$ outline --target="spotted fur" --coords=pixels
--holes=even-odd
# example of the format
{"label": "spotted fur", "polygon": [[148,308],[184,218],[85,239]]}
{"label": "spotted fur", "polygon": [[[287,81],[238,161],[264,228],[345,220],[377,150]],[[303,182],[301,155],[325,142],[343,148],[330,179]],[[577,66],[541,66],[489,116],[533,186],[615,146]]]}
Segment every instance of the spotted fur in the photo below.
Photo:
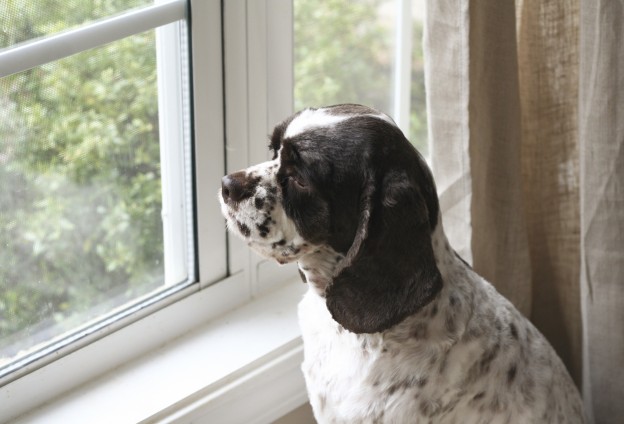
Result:
{"label": "spotted fur", "polygon": [[311,286],[298,307],[304,345],[305,358],[302,367],[315,417],[321,423],[584,423],[579,394],[560,359],[539,331],[454,252],[445,236],[433,180],[425,162],[386,115],[360,105],[341,105],[322,109],[307,109],[277,125],[272,137],[273,160],[224,177],[219,199],[230,230],[245,239],[254,250],[281,263],[297,261],[303,280]]}

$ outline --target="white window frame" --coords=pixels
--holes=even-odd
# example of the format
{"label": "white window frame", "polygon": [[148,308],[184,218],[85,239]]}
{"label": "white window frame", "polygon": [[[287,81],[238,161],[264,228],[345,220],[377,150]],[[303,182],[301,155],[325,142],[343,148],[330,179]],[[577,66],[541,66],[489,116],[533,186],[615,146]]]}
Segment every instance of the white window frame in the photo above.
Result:
{"label": "white window frame", "polygon": [[[86,422],[218,422],[269,423],[308,400],[300,368],[302,349],[295,308],[306,287],[300,283],[294,266],[280,267],[262,260],[238,239],[226,235],[216,196],[221,176],[268,158],[267,137],[274,125],[293,112],[292,2],[279,0],[190,0],[192,52],[193,120],[195,167],[195,241],[198,282],[134,313],[81,340],[71,353],[60,352],[62,357],[0,388],[0,421],[33,422],[67,422],[81,418]],[[394,115],[400,121],[409,115],[409,61],[397,59],[394,85],[395,101]],[[181,59],[159,64],[159,91],[173,87],[166,79],[175,77],[175,69],[167,67]],[[177,237],[175,226],[165,230],[168,246],[174,249],[190,241]],[[173,152],[178,157],[163,165],[163,173],[174,174],[182,159],[179,152]],[[182,137],[179,125],[160,125],[172,137]],[[164,196],[180,196],[177,183],[163,187]],[[401,19],[402,41],[411,31],[411,21]],[[159,105],[177,114],[184,105]],[[402,11],[409,10],[410,0],[396,0]],[[178,7],[183,0],[164,0],[168,7]],[[409,42],[400,44],[403,54],[410,54]],[[161,45],[160,52],[176,52]],[[167,146],[162,146],[164,155],[171,156]],[[186,213],[173,208],[166,213]],[[137,23],[122,27],[137,29]],[[201,166],[211,157],[210,166]],[[0,75],[5,65],[0,59]]]}
{"label": "white window frame", "polygon": [[[293,112],[293,68],[292,5],[291,1],[269,0],[231,0],[224,2],[225,74],[226,120],[226,148],[227,172],[233,172],[269,159],[268,138],[274,126]],[[229,269],[231,274],[242,272],[248,274],[249,291],[252,298],[262,295],[280,286],[286,281],[298,278],[295,264],[281,266],[261,258],[253,252],[237,237],[229,235]]]}
{"label": "white window frame", "polygon": [[[198,166],[195,175],[196,229],[197,265],[198,283],[181,290],[170,289],[148,303],[135,306],[99,326],[76,335],[73,343],[49,351],[46,356],[17,370],[0,389],[0,422],[15,417],[49,401],[53,398],[156,348],[246,301],[249,297],[241,277],[227,278],[227,266],[225,232],[222,218],[215,200],[218,183],[224,172],[222,74],[221,5],[219,0],[193,1],[193,12],[202,17],[202,25],[192,26],[193,52],[193,75],[211,75],[211,78],[194,78],[194,108],[203,117],[193,122],[195,156],[209,159],[211,166]],[[150,6],[101,20],[91,24],[18,46],[0,53],[0,76],[5,76],[148,30],[161,26],[157,39],[161,55],[177,51],[172,39],[167,40],[162,37],[162,31],[175,32],[174,28],[162,26],[185,18],[188,11],[186,0],[164,0]],[[185,192],[180,192],[181,181],[170,176],[180,172],[185,155],[179,148],[183,122],[161,127],[161,134],[172,138],[160,147],[166,157],[162,165],[171,185],[163,184],[163,196],[176,197],[172,202],[181,206]],[[159,89],[172,89],[169,97],[179,99],[182,86],[171,82],[177,79],[175,66],[178,58],[167,64],[159,60]],[[167,253],[189,243],[174,224],[165,228]],[[176,117],[184,105],[176,102],[165,106]],[[191,212],[175,207],[165,213],[187,214]],[[181,270],[168,268],[170,274],[179,275]],[[188,271],[191,277],[196,273],[193,266]],[[218,281],[224,281],[217,287],[209,287]],[[185,313],[180,313],[180,305],[185,305]]]}
{"label": "white window frame", "polygon": [[[195,282],[194,245],[194,231],[192,207],[187,200],[193,198],[193,183],[185,179],[192,167],[190,113],[190,99],[189,74],[179,71],[188,69],[189,53],[183,51],[183,45],[188,45],[188,37],[185,30],[181,30],[180,25],[169,25],[156,27],[157,74],[161,181],[164,258],[164,278],[165,286],[171,286],[187,279]],[[155,0],[156,4],[168,2],[166,0]]]}
{"label": "white window frame", "polygon": [[407,134],[409,134],[411,104],[411,79],[412,57],[412,27],[413,23],[412,8],[412,0],[395,0],[395,7],[398,12],[395,19],[396,32],[395,35],[395,47],[397,54],[395,54],[393,90],[393,109],[392,114],[397,125]]}

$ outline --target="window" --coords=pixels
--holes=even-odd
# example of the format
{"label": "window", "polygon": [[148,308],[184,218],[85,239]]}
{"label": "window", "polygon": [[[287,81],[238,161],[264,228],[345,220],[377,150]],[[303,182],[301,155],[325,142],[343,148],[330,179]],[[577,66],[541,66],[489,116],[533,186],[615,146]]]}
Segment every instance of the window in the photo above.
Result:
{"label": "window", "polygon": [[361,103],[391,114],[408,138],[425,156],[428,152],[424,82],[424,69],[422,43],[424,11],[424,0],[369,0],[354,2],[342,0],[319,2],[312,0],[294,0],[294,101],[296,110],[310,106],[319,106],[340,103]]}
{"label": "window", "polygon": [[151,3],[145,0],[123,0],[100,2],[45,0],[29,1],[15,0],[1,5],[0,64],[0,164],[0,308],[0,379],[10,380],[45,362],[48,355],[197,281],[194,239],[189,79],[185,1]]}
{"label": "window", "polygon": [[[0,260],[0,404],[0,420],[15,417],[113,369],[168,343],[175,348],[177,338],[214,318],[298,278],[295,264],[282,267],[258,257],[235,237],[227,237],[216,196],[221,176],[268,158],[267,137],[275,124],[298,108],[345,102],[362,102],[390,113],[423,153],[427,151],[420,38],[422,31],[420,0],[313,1],[309,0],[109,0],[98,2],[79,0],[9,0],[0,5]],[[294,304],[299,291],[288,286]]]}
{"label": "window", "polygon": [[[295,111],[304,108],[351,102],[366,104],[390,114],[415,146],[426,156],[428,152],[424,84],[424,69],[422,45],[424,0],[367,0],[363,1],[333,0],[321,2],[310,0],[293,0],[289,2],[278,0],[249,1],[237,0],[224,3],[225,71],[227,170],[231,172],[268,158],[265,137],[277,123]],[[289,276],[297,277],[294,265],[282,267],[249,254],[249,248],[233,236],[229,241],[229,269],[233,274],[248,267],[251,277],[252,293],[259,294],[269,290]]]}

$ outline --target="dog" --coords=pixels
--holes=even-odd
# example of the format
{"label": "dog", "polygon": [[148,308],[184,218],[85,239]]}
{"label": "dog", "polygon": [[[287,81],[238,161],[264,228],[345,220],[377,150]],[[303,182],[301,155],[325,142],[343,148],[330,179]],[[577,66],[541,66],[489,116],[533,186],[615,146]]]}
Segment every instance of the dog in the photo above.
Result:
{"label": "dog", "polygon": [[310,286],[298,309],[304,347],[303,373],[315,418],[320,423],[584,423],[580,395],[560,359],[540,332],[451,248],[444,232],[435,184],[427,164],[390,117],[366,106],[346,104],[300,111],[276,126],[269,140],[274,159],[223,177],[219,197],[229,230],[243,238],[253,250],[282,264],[297,261],[302,279]]}

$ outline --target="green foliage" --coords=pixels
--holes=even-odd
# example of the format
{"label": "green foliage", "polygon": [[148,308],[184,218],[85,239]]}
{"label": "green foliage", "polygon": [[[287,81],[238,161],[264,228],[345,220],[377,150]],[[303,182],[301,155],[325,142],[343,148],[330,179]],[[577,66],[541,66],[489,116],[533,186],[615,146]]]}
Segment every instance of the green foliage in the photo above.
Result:
{"label": "green foliage", "polygon": [[381,2],[377,0],[350,1],[340,0],[329,0],[321,2],[310,0],[295,0],[294,6],[295,16],[294,23],[295,45],[295,86],[294,90],[295,108],[354,102],[370,105],[385,111],[390,109],[389,96],[392,86],[391,74],[392,56],[392,37],[377,21],[377,8]]}
{"label": "green foliage", "polygon": [[[118,301],[139,295],[162,283],[163,264],[157,95],[154,32],[150,31],[0,80],[0,273],[0,347],[11,343],[16,338],[23,340],[40,327],[61,324],[63,329],[73,324],[68,318],[88,312],[87,320],[113,299]],[[31,12],[10,23],[0,22],[0,27],[12,26],[11,39],[1,39],[3,44],[29,39],[140,4],[146,0],[88,1],[39,0],[37,12],[26,6],[27,0],[9,0],[8,6]]]}

